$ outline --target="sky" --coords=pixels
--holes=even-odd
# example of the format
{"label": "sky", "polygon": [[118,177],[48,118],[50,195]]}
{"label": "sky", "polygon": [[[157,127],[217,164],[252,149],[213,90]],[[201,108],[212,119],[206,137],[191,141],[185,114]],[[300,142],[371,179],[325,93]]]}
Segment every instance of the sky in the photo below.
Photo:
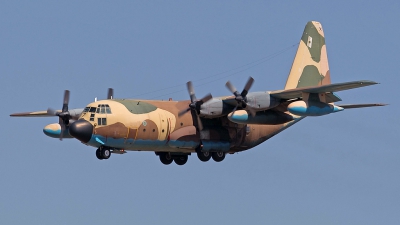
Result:
{"label": "sky", "polygon": [[[400,1],[303,1],[0,1],[0,55],[1,103],[0,210],[0,224],[282,224],[399,224],[400,198],[399,108],[398,102],[400,34]],[[185,100],[189,98],[185,83],[191,79],[199,97],[211,92],[213,96],[230,95],[224,84],[229,80],[240,90],[251,75],[255,80],[251,91],[281,90],[284,86],[304,27],[309,20],[321,21],[325,33],[332,83],[371,79],[381,84],[337,93],[344,100],[340,103],[389,103],[386,107],[354,109],[320,117],[307,118],[253,149],[229,156],[221,163],[199,161],[195,155],[190,156],[186,166],[163,165],[153,152],[130,152],[124,155],[114,155],[108,160],[99,161],[95,156],[95,149],[72,139],[60,141],[43,135],[42,129],[48,124],[57,122],[58,118],[10,118],[10,113],[61,108],[63,92],[67,89],[71,91],[70,108],[83,108],[95,99],[105,99],[108,87],[114,88],[116,98],[163,99]]]}

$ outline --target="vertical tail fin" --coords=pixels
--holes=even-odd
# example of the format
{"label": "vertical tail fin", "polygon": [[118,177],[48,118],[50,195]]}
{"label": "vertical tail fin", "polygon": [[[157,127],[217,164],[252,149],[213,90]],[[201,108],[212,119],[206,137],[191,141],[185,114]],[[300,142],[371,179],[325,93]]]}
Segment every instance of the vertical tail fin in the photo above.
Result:
{"label": "vertical tail fin", "polygon": [[321,24],[316,21],[309,21],[306,25],[298,47],[298,49],[291,68],[285,87],[285,89],[291,89],[312,86],[319,86],[329,84],[331,83],[329,69],[325,40],[323,29]]}

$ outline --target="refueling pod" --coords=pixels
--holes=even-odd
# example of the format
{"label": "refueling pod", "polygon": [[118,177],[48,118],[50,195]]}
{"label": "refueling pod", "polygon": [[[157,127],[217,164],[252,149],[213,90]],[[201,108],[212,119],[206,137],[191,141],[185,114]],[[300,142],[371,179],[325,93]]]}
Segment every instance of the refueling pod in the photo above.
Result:
{"label": "refueling pod", "polygon": [[254,117],[246,111],[244,110],[239,110],[232,113],[230,113],[227,118],[232,122],[240,124],[256,124],[273,125],[282,124],[286,123],[295,119],[292,115],[285,113],[277,111],[267,111],[257,112]]}
{"label": "refueling pod", "polygon": [[[44,134],[45,134],[50,137],[55,138],[60,138],[61,131],[61,127],[59,123],[52,123],[54,124],[50,124],[44,127],[43,130]],[[73,138],[69,133],[69,126],[67,126],[63,133],[62,138]]]}

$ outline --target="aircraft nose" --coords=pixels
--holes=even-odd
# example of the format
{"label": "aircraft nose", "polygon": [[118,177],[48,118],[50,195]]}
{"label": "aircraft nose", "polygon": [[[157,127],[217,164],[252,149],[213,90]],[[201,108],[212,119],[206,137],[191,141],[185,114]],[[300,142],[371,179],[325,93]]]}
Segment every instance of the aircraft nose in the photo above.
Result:
{"label": "aircraft nose", "polygon": [[88,143],[91,138],[93,131],[93,125],[89,122],[83,119],[81,119],[76,121],[69,126],[69,133],[70,135],[84,143]]}

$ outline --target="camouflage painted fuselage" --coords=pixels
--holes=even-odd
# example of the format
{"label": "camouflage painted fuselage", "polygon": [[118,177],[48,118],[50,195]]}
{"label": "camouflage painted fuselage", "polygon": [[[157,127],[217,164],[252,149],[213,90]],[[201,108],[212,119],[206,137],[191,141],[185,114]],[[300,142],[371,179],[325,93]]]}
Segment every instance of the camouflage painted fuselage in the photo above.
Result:
{"label": "camouflage painted fuselage", "polygon": [[215,147],[215,150],[224,149],[231,153],[248,149],[253,147],[263,142],[301,119],[299,118],[287,123],[276,125],[243,125],[231,122],[226,117],[222,117],[213,119],[203,119],[204,128],[201,132],[195,127],[192,115],[188,113],[178,118],[178,112],[186,108],[190,102],[188,101],[161,101],[139,100],[119,100],[115,99],[93,102],[86,107],[91,108],[97,108],[103,105],[108,105],[111,110],[110,113],[104,113],[89,112],[83,112],[80,118],[90,122],[94,126],[92,138],[86,144],[94,147],[107,146],[117,149],[126,150],[172,152],[194,152],[203,140]]}

